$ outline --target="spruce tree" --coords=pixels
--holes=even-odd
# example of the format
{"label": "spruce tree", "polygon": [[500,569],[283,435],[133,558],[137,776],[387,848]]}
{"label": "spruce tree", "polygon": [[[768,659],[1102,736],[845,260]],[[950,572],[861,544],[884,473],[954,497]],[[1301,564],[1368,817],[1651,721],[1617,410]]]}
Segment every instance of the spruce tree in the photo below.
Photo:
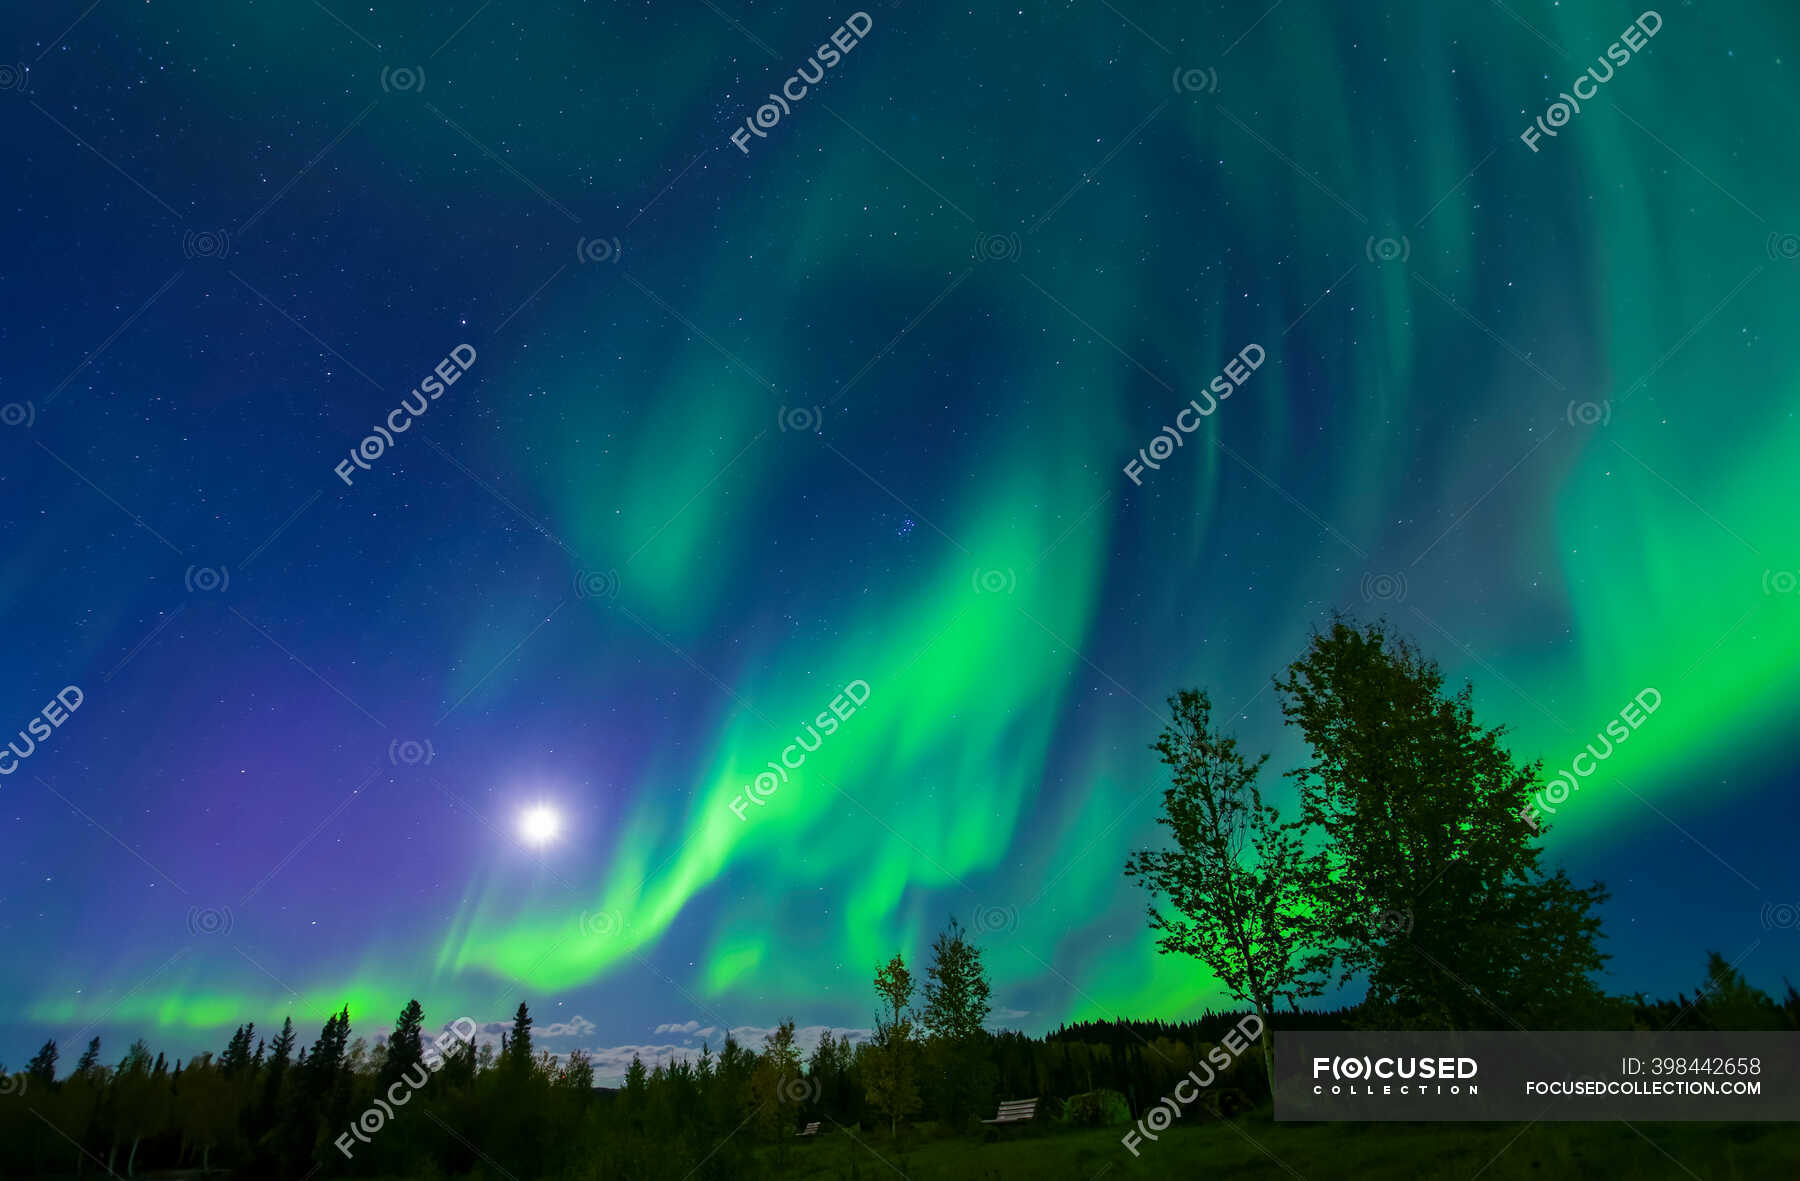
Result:
{"label": "spruce tree", "polygon": [[505,1044],[503,1062],[510,1069],[522,1074],[530,1071],[532,1063],[531,1017],[526,1003],[521,1001],[516,1012],[511,1034]]}
{"label": "spruce tree", "polygon": [[218,1064],[220,1071],[229,1076],[235,1076],[241,1073],[250,1065],[250,1042],[254,1034],[254,1023],[238,1026],[221,1057]]}
{"label": "spruce tree", "polygon": [[54,1082],[56,1065],[59,1055],[59,1050],[54,1038],[45,1042],[38,1052],[27,1064],[26,1073],[31,1080],[47,1087]]}
{"label": "spruce tree", "polygon": [[422,1008],[417,999],[411,999],[400,1013],[386,1044],[386,1053],[380,1077],[382,1088],[404,1076],[423,1061]]}

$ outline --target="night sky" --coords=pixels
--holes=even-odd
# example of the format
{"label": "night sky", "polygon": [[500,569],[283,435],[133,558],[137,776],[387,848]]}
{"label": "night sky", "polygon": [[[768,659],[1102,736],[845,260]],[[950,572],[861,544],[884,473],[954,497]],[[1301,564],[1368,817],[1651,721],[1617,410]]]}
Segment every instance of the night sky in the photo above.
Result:
{"label": "night sky", "polygon": [[316,1028],[340,1004],[373,1036],[415,995],[433,1022],[500,1020],[528,999],[548,1048],[718,1045],[722,1028],[870,1024],[874,966],[959,917],[985,947],[1000,1024],[1039,1032],[1067,1019],[1189,1016],[1226,999],[1201,966],[1158,956],[1123,859],[1158,839],[1156,738],[1170,691],[1204,686],[1248,747],[1273,751],[1267,791],[1298,758],[1268,683],[1335,607],[1387,618],[1439,659],[1521,756],[1560,770],[1648,687],[1663,703],[1555,812],[1549,861],[1608,884],[1609,988],[1690,993],[1712,947],[1767,989],[1800,972],[1792,732],[1800,717],[1799,370],[1798,13],[1789,4],[1666,4],[1578,111],[1553,105],[1641,15],[1612,3],[1061,3],[1022,5],[657,3],[368,5],[278,0],[227,6],[104,0],[10,9],[0,49],[7,243],[0,271],[0,601],[6,623],[0,745],[0,1059],[16,1070],[45,1036],[216,1052],[239,1020]]}

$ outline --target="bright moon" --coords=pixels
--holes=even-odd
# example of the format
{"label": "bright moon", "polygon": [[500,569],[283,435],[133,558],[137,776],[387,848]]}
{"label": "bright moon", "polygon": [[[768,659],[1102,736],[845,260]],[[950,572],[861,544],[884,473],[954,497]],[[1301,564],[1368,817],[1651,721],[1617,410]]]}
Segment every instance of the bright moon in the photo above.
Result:
{"label": "bright moon", "polygon": [[560,832],[561,818],[554,809],[546,805],[535,805],[521,815],[519,823],[520,836],[527,844],[538,846],[549,844]]}

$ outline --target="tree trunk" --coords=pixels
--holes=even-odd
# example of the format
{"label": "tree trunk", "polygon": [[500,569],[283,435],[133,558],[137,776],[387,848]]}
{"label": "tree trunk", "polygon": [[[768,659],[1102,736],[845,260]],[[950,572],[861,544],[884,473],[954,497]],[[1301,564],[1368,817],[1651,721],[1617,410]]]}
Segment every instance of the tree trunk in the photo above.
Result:
{"label": "tree trunk", "polygon": [[1273,1006],[1272,1001],[1267,1006],[1259,1005],[1257,1015],[1264,1025],[1265,1037],[1264,1056],[1271,1101],[1273,1105],[1275,1092],[1274,1047],[1275,1038],[1271,1019]]}
{"label": "tree trunk", "polygon": [[127,1178],[135,1178],[135,1155],[141,1140],[141,1136],[134,1136],[128,1159],[127,1170]]}

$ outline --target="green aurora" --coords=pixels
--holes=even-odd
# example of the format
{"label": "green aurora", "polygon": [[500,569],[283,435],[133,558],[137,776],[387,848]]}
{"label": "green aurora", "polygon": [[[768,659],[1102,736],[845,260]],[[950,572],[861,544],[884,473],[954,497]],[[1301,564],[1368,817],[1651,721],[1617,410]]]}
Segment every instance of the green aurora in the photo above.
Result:
{"label": "green aurora", "polygon": [[[977,929],[1003,1006],[1034,1028],[1085,1018],[1184,1014],[1228,1001],[1202,968],[1158,957],[1122,861],[1156,836],[1154,739],[1162,696],[1191,684],[1238,708],[1240,736],[1282,770],[1296,760],[1267,683],[1333,606],[1386,615],[1475,689],[1482,717],[1508,723],[1515,753],[1560,769],[1640,689],[1657,687],[1664,705],[1556,814],[1551,857],[1577,859],[1698,795],[1717,808],[1767,789],[1800,682],[1800,596],[1769,592],[1800,565],[1795,359],[1777,347],[1800,300],[1800,260],[1784,257],[1800,166],[1778,141],[1800,110],[1782,55],[1800,18],[1775,6],[1668,9],[1657,37],[1536,153],[1518,136],[1636,15],[1607,5],[1406,5],[1372,12],[1292,0],[1252,25],[1263,4],[1133,8],[1134,29],[1102,4],[976,12],[881,6],[865,44],[747,157],[728,131],[844,13],[732,11],[776,57],[700,5],[672,20],[549,11],[481,17],[430,70],[427,99],[623,249],[617,266],[571,266],[503,331],[490,328],[565,258],[574,229],[482,153],[390,94],[333,158],[333,176],[367,178],[366,222],[406,219],[421,187],[458,216],[511,210],[463,244],[497,291],[470,315],[493,437],[457,448],[553,536],[496,516],[563,575],[617,569],[618,599],[574,600],[514,658],[521,680],[486,675],[545,616],[545,602],[477,599],[433,679],[460,719],[491,714],[595,678],[626,697],[680,681],[661,731],[616,737],[630,752],[610,825],[530,869],[504,847],[453,869],[449,904],[409,912],[335,892],[335,951],[286,985],[222,949],[172,950],[134,939],[35,976],[23,1013],[37,1023],[211,1030],[292,1013],[301,1026],[341,1004],[375,1022],[418,994],[434,1017],[497,1017],[519,997],[597,1016],[620,991],[659,995],[667,1019],[862,1021],[873,967],[898,949],[917,956],[948,913]],[[290,63],[291,77],[195,67],[189,96],[274,117],[441,40],[421,15],[345,13],[383,52],[367,49],[309,5],[279,5],[206,32],[161,5],[131,17],[134,31]],[[1120,470],[1249,341],[1269,362],[1137,487]],[[730,804],[849,681],[872,692],[775,793],[740,819]],[[1217,94],[1171,88],[1183,68],[1217,68]],[[818,407],[818,430],[784,430],[780,410]],[[338,96],[317,124],[342,125],[367,99]],[[1369,600],[1370,578],[1396,574],[1406,592]],[[1638,965],[1655,953],[1628,940],[1614,953]]]}

